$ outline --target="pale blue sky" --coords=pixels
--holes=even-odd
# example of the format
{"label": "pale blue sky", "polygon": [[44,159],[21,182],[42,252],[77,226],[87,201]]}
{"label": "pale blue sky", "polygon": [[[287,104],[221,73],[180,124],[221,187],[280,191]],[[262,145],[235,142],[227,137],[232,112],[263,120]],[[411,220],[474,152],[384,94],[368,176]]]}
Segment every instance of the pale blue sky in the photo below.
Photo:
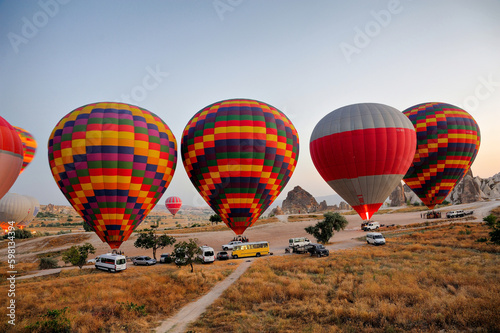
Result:
{"label": "pale blue sky", "polygon": [[[477,120],[482,132],[482,145],[472,171],[485,179],[500,171],[500,153],[498,132],[500,93],[500,1],[373,1],[223,0],[209,1],[137,1],[117,0],[100,1],[54,0],[26,1],[10,0],[0,2],[0,115],[11,123],[32,132],[39,144],[35,159],[18,179],[11,192],[34,195],[42,203],[68,204],[52,178],[47,159],[47,142],[52,129],[63,116],[81,105],[101,101],[124,101],[124,95],[129,95],[129,101],[159,115],[169,125],[180,144],[182,130],[194,113],[205,106],[221,99],[242,97],[257,99],[273,105],[288,115],[298,130],[301,148],[297,169],[279,200],[294,186],[300,185],[317,197],[334,193],[314,169],[308,149],[311,132],[318,121],[330,111],[349,104],[364,102],[384,103],[401,110],[422,102],[441,101],[464,107]],[[189,181],[179,155],[179,163],[172,182],[161,200],[162,205],[167,196],[178,194],[187,205],[201,205],[203,201]]]}

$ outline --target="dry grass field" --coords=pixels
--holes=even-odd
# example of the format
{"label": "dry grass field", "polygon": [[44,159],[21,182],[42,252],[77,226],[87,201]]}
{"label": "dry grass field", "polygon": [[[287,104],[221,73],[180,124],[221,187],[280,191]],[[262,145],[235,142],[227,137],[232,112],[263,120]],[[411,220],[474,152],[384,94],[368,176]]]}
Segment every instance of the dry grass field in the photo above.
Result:
{"label": "dry grass field", "polygon": [[[146,332],[157,326],[159,321],[163,320],[177,311],[183,306],[209,291],[217,282],[222,280],[230,274],[236,266],[227,262],[217,262],[211,265],[197,265],[193,274],[188,267],[177,268],[174,264],[160,264],[149,267],[131,267],[125,271],[113,274],[93,269],[75,269],[63,271],[57,275],[16,281],[16,326],[12,327],[3,320],[0,325],[0,332],[48,332],[53,330],[27,328],[39,321],[47,320],[44,316],[48,311],[61,310],[67,307],[66,316],[69,320],[72,332]],[[0,314],[5,320],[7,301],[6,297],[2,297],[0,303]],[[5,292],[7,285],[3,278],[0,287]],[[0,269],[5,270],[4,263]]]}
{"label": "dry grass field", "polygon": [[306,255],[290,255],[264,258],[254,263],[250,269],[214,303],[199,320],[190,326],[190,330],[200,333],[205,332],[500,332],[500,246],[475,241],[482,237],[486,237],[489,230],[484,224],[471,223],[432,227],[387,237],[387,244],[381,247],[365,246],[356,249],[334,252],[327,258],[312,258]]}

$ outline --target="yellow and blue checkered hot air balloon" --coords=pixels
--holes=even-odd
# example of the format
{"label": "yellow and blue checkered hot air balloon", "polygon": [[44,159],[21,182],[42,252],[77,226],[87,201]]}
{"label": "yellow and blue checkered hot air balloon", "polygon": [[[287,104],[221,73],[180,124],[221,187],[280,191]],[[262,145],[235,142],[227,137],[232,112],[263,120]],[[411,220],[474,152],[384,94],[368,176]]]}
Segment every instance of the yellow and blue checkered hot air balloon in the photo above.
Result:
{"label": "yellow and blue checkered hot air balloon", "polygon": [[170,183],[175,170],[177,159],[176,139],[167,125],[155,114],[136,106],[120,103],[101,102],[83,106],[71,112],[59,121],[49,138],[48,149],[49,164],[54,178],[62,192],[88,225],[92,227],[96,234],[112,248],[118,248],[149,213],[156,204]]}

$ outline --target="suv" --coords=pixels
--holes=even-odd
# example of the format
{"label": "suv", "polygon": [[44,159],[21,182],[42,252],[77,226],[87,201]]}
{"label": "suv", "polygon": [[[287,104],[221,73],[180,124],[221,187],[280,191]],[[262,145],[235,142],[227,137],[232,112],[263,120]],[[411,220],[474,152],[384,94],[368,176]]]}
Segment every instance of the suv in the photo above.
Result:
{"label": "suv", "polygon": [[371,232],[366,234],[366,240],[368,244],[379,245],[383,245],[386,243],[385,239],[381,233],[373,232]]}
{"label": "suv", "polygon": [[240,241],[232,241],[227,244],[223,245],[222,246],[222,250],[226,251],[229,250],[233,250],[233,247],[236,245],[242,244],[244,242]]}
{"label": "suv", "polygon": [[160,263],[170,263],[172,262],[172,258],[171,258],[170,254],[161,254],[160,259]]}
{"label": "suv", "polygon": [[364,231],[375,230],[379,229],[380,225],[379,222],[374,222],[373,221],[369,222],[367,225],[366,224],[363,228]]}
{"label": "suv", "polygon": [[317,257],[328,256],[329,256],[329,250],[324,247],[324,245],[312,243],[308,244],[310,245],[306,245],[307,249],[307,250],[310,254],[312,256],[316,255]]}

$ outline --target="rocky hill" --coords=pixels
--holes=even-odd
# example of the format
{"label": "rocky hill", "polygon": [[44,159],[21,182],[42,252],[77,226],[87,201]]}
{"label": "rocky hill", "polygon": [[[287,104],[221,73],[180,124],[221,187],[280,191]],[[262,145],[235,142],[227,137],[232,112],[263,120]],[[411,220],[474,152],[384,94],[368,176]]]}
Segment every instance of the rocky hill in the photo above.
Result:
{"label": "rocky hill", "polygon": [[270,212],[270,215],[296,214],[320,212],[331,210],[347,210],[352,208],[346,203],[341,201],[339,205],[328,206],[326,200],[321,201],[319,204],[316,199],[308,192],[303,189],[299,186],[296,186],[293,190],[289,191],[286,198],[283,202],[282,207],[278,206]]}
{"label": "rocky hill", "polygon": [[[500,173],[488,178],[474,177],[471,170],[470,170],[459,183],[455,187],[446,199],[453,204],[469,203],[479,201],[491,199],[496,199],[500,198]],[[410,203],[421,202],[420,200],[406,184],[404,186],[400,184],[394,190],[389,197],[390,206],[399,206],[409,201]]]}

